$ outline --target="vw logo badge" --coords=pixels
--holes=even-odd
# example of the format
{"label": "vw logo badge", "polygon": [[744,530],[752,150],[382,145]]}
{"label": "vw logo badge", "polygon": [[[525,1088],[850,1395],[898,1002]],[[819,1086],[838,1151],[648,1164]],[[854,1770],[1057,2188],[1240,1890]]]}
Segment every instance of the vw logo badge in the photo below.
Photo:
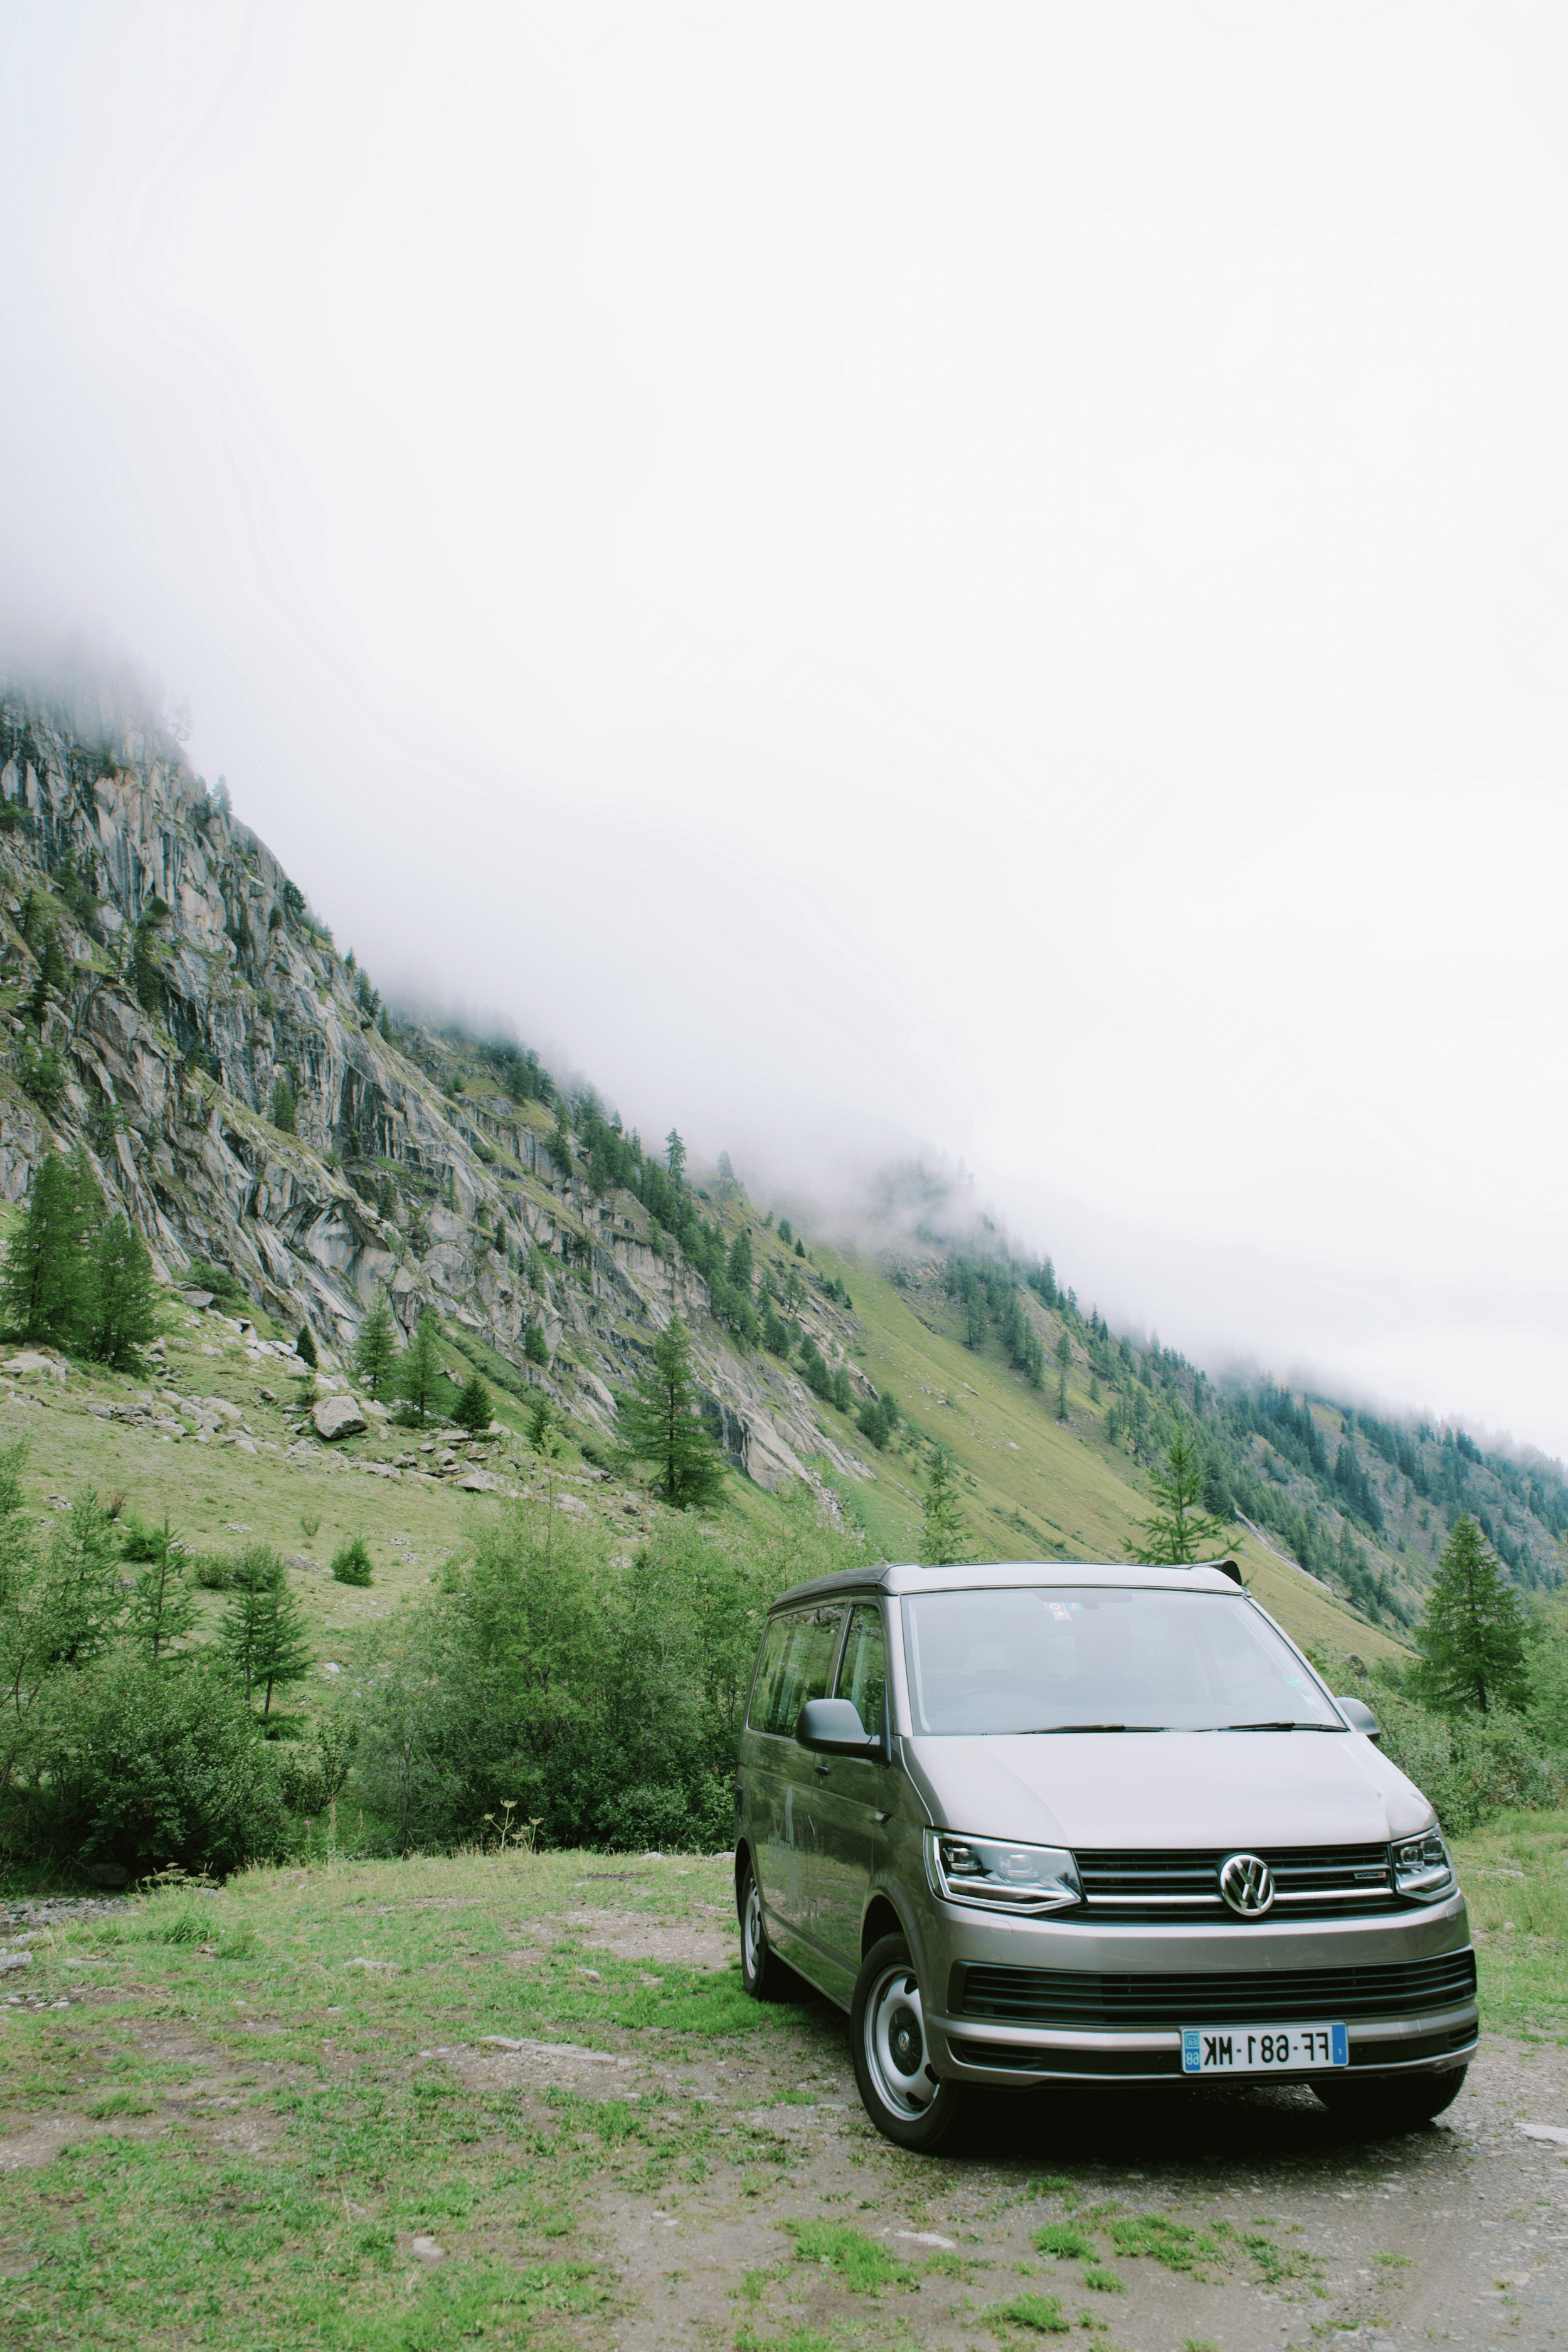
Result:
{"label": "vw logo badge", "polygon": [[1219,1889],[1225,1903],[1237,1914],[1245,1917],[1259,1917],[1269,1910],[1274,1899],[1274,1885],[1270,1871],[1262,1860],[1252,1853],[1237,1853],[1227,1856],[1219,1870]]}

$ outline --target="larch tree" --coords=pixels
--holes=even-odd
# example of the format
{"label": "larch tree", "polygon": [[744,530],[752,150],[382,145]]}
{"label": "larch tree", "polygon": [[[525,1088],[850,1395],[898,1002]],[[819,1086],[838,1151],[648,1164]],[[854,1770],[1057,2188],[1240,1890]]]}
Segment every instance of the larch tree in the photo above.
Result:
{"label": "larch tree", "polygon": [[433,1307],[425,1308],[411,1340],[398,1360],[396,1384],[398,1395],[424,1425],[441,1378],[438,1325]]}
{"label": "larch tree", "polygon": [[652,1362],[638,1376],[634,1388],[621,1402],[620,1417],[623,1439],[632,1455],[654,1467],[656,1490],[675,1508],[690,1509],[714,1501],[721,1486],[724,1465],[718,1444],[700,1414],[700,1391],[691,1367],[689,1334],[677,1317],[656,1339]]}
{"label": "larch tree", "polygon": [[1152,1517],[1139,1524],[1146,1541],[1133,1551],[1133,1560],[1142,1565],[1187,1566],[1229,1549],[1233,1538],[1222,1522],[1203,1509],[1204,1458],[1197,1434],[1184,1420],[1179,1421],[1167,1449],[1165,1469],[1151,1474],[1151,1485],[1157,1507]]}
{"label": "larch tree", "polygon": [[1420,1658],[1415,1677],[1419,1694],[1447,1712],[1488,1712],[1525,1703],[1528,1686],[1525,1648],[1526,1626],[1519,1598],[1473,1518],[1462,1514],[1450,1534],[1426,1596],[1425,1620],[1416,1636]]}
{"label": "larch tree", "polygon": [[957,1496],[953,1459],[944,1447],[937,1447],[928,1473],[919,1555],[921,1565],[941,1566],[959,1563],[972,1544],[972,1533]]}
{"label": "larch tree", "polygon": [[355,1376],[375,1399],[389,1381],[395,1369],[397,1351],[395,1322],[385,1293],[382,1288],[362,1326],[352,1353],[352,1367]]}

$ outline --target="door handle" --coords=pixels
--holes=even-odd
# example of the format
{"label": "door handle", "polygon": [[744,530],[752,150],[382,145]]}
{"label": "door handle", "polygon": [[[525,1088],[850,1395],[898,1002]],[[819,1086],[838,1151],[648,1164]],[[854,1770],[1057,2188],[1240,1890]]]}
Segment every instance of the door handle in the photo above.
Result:
{"label": "door handle", "polygon": [[829,1760],[826,1759],[819,1759],[815,1765],[815,1770],[819,1779],[826,1778],[831,1769],[831,1765]]}

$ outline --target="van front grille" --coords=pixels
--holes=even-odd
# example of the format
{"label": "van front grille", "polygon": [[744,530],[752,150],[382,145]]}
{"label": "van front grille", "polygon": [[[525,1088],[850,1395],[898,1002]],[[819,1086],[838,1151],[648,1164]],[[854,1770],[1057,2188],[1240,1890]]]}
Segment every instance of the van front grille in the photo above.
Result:
{"label": "van front grille", "polygon": [[1475,1955],[1469,1948],[1408,1963],[1295,1969],[1159,1974],[1113,1974],[959,1963],[950,1983],[951,2014],[1036,2026],[1084,2030],[1112,2029],[1175,2030],[1187,2025],[1401,2018],[1473,2000],[1476,1986]]}
{"label": "van front grille", "polygon": [[[1219,1895],[1218,1873],[1231,1848],[1190,1851],[1078,1851],[1077,1859],[1087,1907],[1126,1919],[1169,1919],[1194,1916],[1251,1924],[1237,1918]],[[1386,1844],[1279,1849],[1252,1848],[1268,1865],[1275,1882],[1272,1917],[1309,1918],[1375,1913],[1396,1907]]]}

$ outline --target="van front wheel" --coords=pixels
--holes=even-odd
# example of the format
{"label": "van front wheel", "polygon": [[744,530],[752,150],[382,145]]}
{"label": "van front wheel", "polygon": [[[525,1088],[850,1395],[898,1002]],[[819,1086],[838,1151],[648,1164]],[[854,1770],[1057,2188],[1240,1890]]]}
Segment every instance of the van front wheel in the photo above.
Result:
{"label": "van front wheel", "polygon": [[868,1953],[857,1979],[850,2013],[853,2063],[863,2105],[877,2128],[893,2143],[918,2152],[931,2152],[950,2135],[963,2104],[963,2085],[937,2077],[930,2059],[920,1985],[904,1937],[895,1935],[881,1938]]}

